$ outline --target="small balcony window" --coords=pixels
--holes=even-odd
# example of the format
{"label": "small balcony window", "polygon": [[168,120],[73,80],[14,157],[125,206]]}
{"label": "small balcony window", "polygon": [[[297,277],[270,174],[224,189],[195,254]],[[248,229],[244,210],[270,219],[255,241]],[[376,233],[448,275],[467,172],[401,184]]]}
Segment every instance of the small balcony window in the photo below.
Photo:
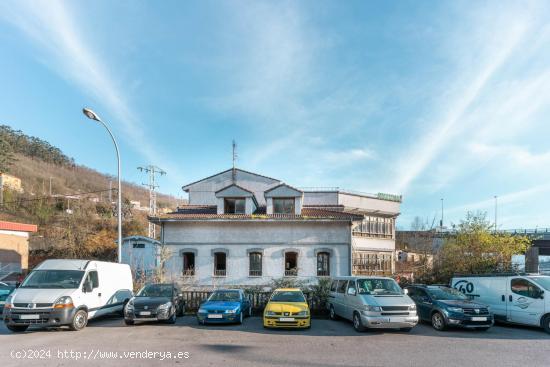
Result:
{"label": "small balcony window", "polygon": [[224,213],[227,214],[245,214],[245,206],[246,201],[245,198],[225,198],[224,201]]}
{"label": "small balcony window", "polygon": [[224,252],[218,252],[214,253],[214,276],[219,277],[225,277],[227,268],[226,255]]}
{"label": "small balcony window", "polygon": [[297,276],[298,274],[298,253],[294,252],[286,252],[285,255],[285,276]]}
{"label": "small balcony window", "polygon": [[262,276],[262,254],[259,252],[251,252],[249,255],[249,276],[253,277],[256,276]]}
{"label": "small balcony window", "polygon": [[183,275],[192,276],[196,275],[195,274],[195,254],[192,252],[186,252],[184,253],[183,254]]}
{"label": "small balcony window", "polygon": [[330,276],[330,254],[327,252],[319,252],[317,255],[317,276]]}

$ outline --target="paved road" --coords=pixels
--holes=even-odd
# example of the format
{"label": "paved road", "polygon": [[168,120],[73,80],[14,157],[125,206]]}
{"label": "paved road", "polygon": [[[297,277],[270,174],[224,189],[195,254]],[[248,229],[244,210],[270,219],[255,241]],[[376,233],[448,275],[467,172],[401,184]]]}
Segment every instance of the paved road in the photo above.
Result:
{"label": "paved road", "polygon": [[[346,321],[313,320],[312,328],[306,331],[264,330],[260,318],[245,319],[244,325],[212,326],[198,326],[193,317],[187,316],[179,319],[176,325],[149,324],[126,327],[121,319],[115,318],[92,321],[86,329],[80,332],[73,332],[66,330],[32,330],[23,334],[12,334],[1,324],[0,329],[0,366],[35,366],[115,365],[148,366],[154,365],[201,366],[436,366],[546,366],[550,366],[550,335],[536,329],[497,326],[486,332],[456,330],[445,332],[437,332],[427,325],[419,325],[409,333],[394,331],[375,331],[358,334]],[[44,359],[15,359],[29,349],[41,352]],[[161,360],[162,354],[145,358],[144,351],[170,353],[178,358]],[[109,359],[103,358],[100,363],[96,358],[105,357],[105,353],[112,353]],[[141,352],[141,355],[123,355],[124,352]],[[59,352],[67,352],[64,359]]]}

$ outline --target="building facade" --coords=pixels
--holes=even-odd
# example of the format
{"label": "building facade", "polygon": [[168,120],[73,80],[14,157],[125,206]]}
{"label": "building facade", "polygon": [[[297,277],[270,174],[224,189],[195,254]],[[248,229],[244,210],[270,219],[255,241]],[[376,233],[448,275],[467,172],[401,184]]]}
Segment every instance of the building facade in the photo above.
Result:
{"label": "building facade", "polygon": [[29,242],[29,234],[37,231],[37,225],[0,221],[0,281],[14,281],[18,279],[18,275],[25,272],[28,268]]}
{"label": "building facade", "polygon": [[178,208],[175,212],[149,217],[152,222],[161,226],[161,245],[169,255],[163,269],[175,280],[182,277],[191,278],[199,285],[264,285],[275,279],[287,277],[310,282],[320,277],[356,274],[370,274],[391,275],[394,269],[395,231],[395,220],[399,213],[401,197],[381,194],[370,195],[335,189],[298,189],[276,179],[238,169],[230,169],[182,187],[189,196],[189,204]]}
{"label": "building facade", "polygon": [[122,239],[121,254],[121,262],[130,265],[133,273],[134,279],[138,279],[147,280],[152,278],[160,265],[160,242],[149,237],[139,236],[130,236]]}

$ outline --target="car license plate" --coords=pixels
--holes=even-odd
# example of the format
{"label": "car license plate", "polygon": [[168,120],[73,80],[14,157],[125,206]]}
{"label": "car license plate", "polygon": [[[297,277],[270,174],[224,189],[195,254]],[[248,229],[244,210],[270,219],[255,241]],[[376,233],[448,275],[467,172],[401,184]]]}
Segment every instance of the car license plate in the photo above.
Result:
{"label": "car license plate", "polygon": [[223,315],[219,314],[210,314],[209,313],[208,318],[219,319],[223,318]]}
{"label": "car license plate", "polygon": [[151,314],[151,312],[149,311],[144,311],[140,312],[140,315],[143,316],[150,316]]}
{"label": "car license plate", "polygon": [[472,317],[472,321],[487,321],[487,317]]}
{"label": "car license plate", "polygon": [[26,319],[24,320],[35,319],[39,319],[39,315],[34,314],[32,315],[20,315],[20,319]]}
{"label": "car license plate", "polygon": [[283,318],[285,317],[281,318],[280,317],[279,321],[284,322],[291,322],[295,321],[295,318]]}

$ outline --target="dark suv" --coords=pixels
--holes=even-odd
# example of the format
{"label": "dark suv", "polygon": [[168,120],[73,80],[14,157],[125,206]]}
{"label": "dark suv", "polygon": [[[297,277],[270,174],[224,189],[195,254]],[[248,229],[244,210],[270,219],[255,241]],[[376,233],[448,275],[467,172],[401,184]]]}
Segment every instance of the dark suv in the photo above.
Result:
{"label": "dark suv", "polygon": [[416,285],[406,287],[409,296],[413,299],[417,306],[417,312],[420,320],[431,322],[433,328],[440,331],[444,330],[448,327],[454,327],[471,328],[481,330],[488,330],[494,323],[493,316],[487,305],[475,302],[470,300],[461,292],[455,289],[444,286]]}

